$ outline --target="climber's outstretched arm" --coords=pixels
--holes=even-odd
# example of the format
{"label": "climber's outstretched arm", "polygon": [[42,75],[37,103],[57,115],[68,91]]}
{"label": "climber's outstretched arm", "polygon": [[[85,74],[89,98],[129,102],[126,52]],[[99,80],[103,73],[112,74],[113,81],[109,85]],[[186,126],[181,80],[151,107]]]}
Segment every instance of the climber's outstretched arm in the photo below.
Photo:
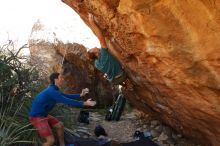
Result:
{"label": "climber's outstretched arm", "polygon": [[106,42],[102,32],[101,30],[94,20],[94,16],[93,15],[89,13],[89,22],[92,29],[94,33],[98,38],[100,42],[102,48],[107,48]]}

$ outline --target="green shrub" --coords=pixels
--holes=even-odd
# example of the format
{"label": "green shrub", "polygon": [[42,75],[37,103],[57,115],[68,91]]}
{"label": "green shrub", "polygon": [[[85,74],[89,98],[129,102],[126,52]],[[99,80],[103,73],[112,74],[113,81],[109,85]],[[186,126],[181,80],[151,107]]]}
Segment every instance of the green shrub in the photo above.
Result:
{"label": "green shrub", "polygon": [[[0,146],[12,146],[37,145],[42,143],[42,139],[38,135],[36,130],[30,124],[28,118],[28,114],[33,98],[38,93],[46,86],[45,81],[43,82],[39,78],[39,74],[36,67],[29,64],[29,58],[21,54],[22,49],[29,46],[25,45],[15,51],[13,41],[9,41],[9,43],[0,47]],[[76,120],[76,116],[72,113],[69,107],[64,105],[59,105],[52,111],[52,115],[57,116],[60,120],[64,122],[65,127],[70,128],[74,128]]]}
{"label": "green shrub", "polygon": [[38,74],[36,68],[28,64],[28,59],[26,56],[22,56],[21,52],[23,48],[27,48],[27,44],[23,46],[17,50],[14,49],[14,45],[12,41],[9,41],[9,43],[0,47],[0,145],[2,146],[19,145],[19,143],[28,143],[33,142],[34,139],[33,136],[36,132],[29,123],[27,114],[30,106],[32,94],[36,93],[39,84],[38,81]]}

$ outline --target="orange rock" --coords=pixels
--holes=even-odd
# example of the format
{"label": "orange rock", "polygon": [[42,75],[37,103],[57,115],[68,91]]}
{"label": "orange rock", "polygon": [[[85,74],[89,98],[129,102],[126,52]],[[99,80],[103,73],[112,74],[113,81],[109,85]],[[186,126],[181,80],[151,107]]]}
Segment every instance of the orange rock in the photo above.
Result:
{"label": "orange rock", "polygon": [[139,102],[138,98],[130,97],[126,97],[136,106],[146,112],[150,109],[157,114],[166,123],[190,137],[205,145],[220,146],[220,48],[220,43],[219,39],[220,33],[220,0],[213,1],[197,0],[138,0],[77,0],[64,0],[65,3],[77,11],[83,20],[87,23],[87,13],[90,12],[96,17],[101,28],[106,31],[105,34],[108,41],[110,50],[120,61],[123,65],[132,83],[135,87],[134,95],[129,96],[139,96],[144,102]]}

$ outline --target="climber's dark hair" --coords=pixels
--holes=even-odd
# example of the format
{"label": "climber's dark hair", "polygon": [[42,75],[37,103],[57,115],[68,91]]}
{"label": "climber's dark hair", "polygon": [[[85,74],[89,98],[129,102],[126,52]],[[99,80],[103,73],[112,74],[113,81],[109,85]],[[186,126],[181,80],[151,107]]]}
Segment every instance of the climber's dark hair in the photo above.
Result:
{"label": "climber's dark hair", "polygon": [[90,50],[94,49],[95,48],[93,48],[87,51],[87,55],[90,60],[94,60],[99,58],[95,55],[95,53]]}

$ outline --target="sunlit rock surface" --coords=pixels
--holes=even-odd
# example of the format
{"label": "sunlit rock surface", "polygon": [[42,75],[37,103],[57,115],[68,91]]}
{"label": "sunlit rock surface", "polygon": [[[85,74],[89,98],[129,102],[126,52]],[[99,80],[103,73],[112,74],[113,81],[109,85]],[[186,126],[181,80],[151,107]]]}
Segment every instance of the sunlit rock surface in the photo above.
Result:
{"label": "sunlit rock surface", "polygon": [[40,39],[40,37],[33,37],[38,33],[42,33],[43,24],[37,23],[33,27],[32,32],[32,36],[31,34],[29,41],[31,59],[32,63],[38,67],[40,74],[43,78],[47,78],[51,72],[65,72],[65,88],[66,92],[71,93],[80,93],[83,88],[90,88],[90,93],[84,98],[91,98],[97,101],[99,105],[105,106],[111,104],[113,97],[113,93],[110,84],[104,79],[102,74],[101,74],[95,69],[93,65],[87,58],[86,53],[87,49],[83,46],[79,44],[75,43],[64,43],[56,39],[56,37],[51,37],[52,41],[45,40],[45,38]]}
{"label": "sunlit rock surface", "polygon": [[120,60],[134,86],[134,93],[127,93],[127,98],[137,107],[147,112],[149,110],[157,115],[166,123],[179,131],[205,145],[220,146],[220,48],[220,43],[219,39],[220,33],[220,0],[117,0],[64,0],[64,2],[75,10],[88,25],[88,12],[92,13],[95,17],[97,22],[105,33],[106,39],[111,52]]}

